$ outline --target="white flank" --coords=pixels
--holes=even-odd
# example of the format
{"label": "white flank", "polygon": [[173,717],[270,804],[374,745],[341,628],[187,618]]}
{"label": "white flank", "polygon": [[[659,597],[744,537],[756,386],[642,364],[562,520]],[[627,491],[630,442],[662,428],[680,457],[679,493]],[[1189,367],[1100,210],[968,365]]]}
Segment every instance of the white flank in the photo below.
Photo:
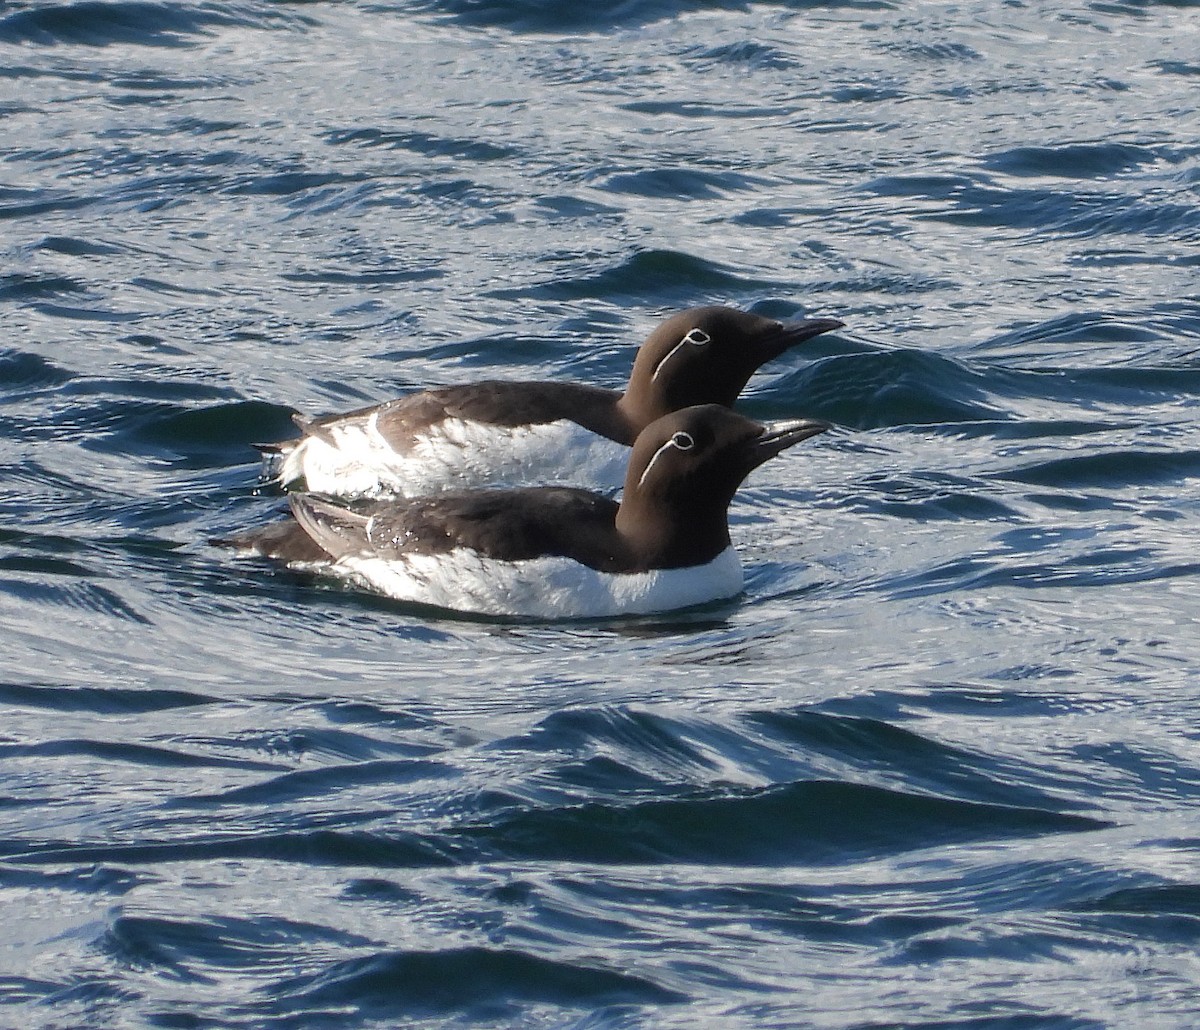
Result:
{"label": "white flank", "polygon": [[407,453],[396,453],[378,432],[374,416],[331,424],[326,430],[332,442],[316,435],[303,438],[283,457],[279,476],[284,484],[303,478],[309,491],[335,496],[377,497],[382,496],[413,497],[449,490],[480,487],[558,484],[587,487],[607,491],[621,487],[630,449],[566,421],[523,427],[503,427],[452,418],[438,424]]}
{"label": "white flank", "polygon": [[630,574],[599,573],[567,558],[548,557],[516,562],[490,560],[467,548],[436,555],[410,555],[390,560],[366,556],[345,557],[321,570],[353,581],[391,598],[472,613],[545,619],[590,618],[671,611],[737,595],[743,587],[742,567],[736,551],[731,546],[706,565]]}

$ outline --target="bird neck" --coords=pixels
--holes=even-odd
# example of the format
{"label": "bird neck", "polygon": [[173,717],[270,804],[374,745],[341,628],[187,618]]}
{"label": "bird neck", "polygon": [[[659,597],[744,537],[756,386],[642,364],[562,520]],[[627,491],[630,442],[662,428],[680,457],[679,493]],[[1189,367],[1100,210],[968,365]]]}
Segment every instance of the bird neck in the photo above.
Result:
{"label": "bird neck", "polygon": [[627,483],[616,517],[616,530],[641,569],[672,568],[706,564],[731,545],[725,508],[714,509],[710,506],[688,507],[681,510],[652,497],[647,497],[633,484]]}

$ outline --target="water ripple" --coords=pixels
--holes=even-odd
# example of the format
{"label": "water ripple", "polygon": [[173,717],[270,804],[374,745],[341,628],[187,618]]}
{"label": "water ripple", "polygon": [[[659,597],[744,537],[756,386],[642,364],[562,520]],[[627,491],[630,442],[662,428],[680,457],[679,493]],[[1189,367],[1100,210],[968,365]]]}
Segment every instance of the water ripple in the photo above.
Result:
{"label": "water ripple", "polygon": [[185,6],[174,3],[135,2],[104,3],[82,0],[74,3],[54,3],[9,13],[0,19],[0,40],[49,46],[66,44],[99,47],[121,44],[164,47],[192,46],[195,37],[208,35],[214,28],[227,26],[264,27],[272,23],[283,24],[300,20],[297,15],[275,12],[265,15],[253,8],[224,3],[207,3]]}
{"label": "water ripple", "polygon": [[1104,821],[1042,810],[951,800],[848,783],[806,781],[735,795],[656,801],[617,807],[590,803],[568,809],[537,811],[493,818],[489,825],[463,828],[463,835],[505,855],[527,859],[599,862],[607,864],[649,863],[752,864],[816,863],[885,855],[930,845],[1102,829]]}
{"label": "water ripple", "polygon": [[500,299],[517,299],[523,296],[552,299],[575,299],[593,297],[606,299],[643,297],[674,298],[678,306],[689,306],[703,296],[718,292],[733,296],[755,292],[767,285],[765,281],[744,278],[737,273],[716,263],[680,252],[655,250],[635,253],[618,266],[589,276],[554,281],[521,291],[497,290],[495,296]]}
{"label": "water ripple", "polygon": [[547,959],[514,949],[468,947],[438,951],[409,950],[383,953],[339,962],[318,973],[291,978],[272,986],[273,1002],[257,1004],[250,1010],[270,1019],[269,1025],[308,1025],[313,1013],[351,1007],[373,1021],[461,1012],[471,1019],[514,1017],[527,1004],[547,1004],[574,1009],[627,1005],[672,1004],[687,1000],[682,995],[636,975],[586,964]]}

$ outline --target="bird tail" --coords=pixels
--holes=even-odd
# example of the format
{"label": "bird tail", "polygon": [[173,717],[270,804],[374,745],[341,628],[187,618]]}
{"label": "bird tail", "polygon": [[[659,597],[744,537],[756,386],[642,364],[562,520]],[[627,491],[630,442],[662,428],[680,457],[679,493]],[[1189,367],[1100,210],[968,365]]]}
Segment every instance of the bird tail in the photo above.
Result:
{"label": "bird tail", "polygon": [[330,554],[324,549],[294,520],[286,519],[235,535],[209,539],[211,545],[236,551],[242,555],[267,558],[291,565],[311,566],[328,564],[332,560]]}

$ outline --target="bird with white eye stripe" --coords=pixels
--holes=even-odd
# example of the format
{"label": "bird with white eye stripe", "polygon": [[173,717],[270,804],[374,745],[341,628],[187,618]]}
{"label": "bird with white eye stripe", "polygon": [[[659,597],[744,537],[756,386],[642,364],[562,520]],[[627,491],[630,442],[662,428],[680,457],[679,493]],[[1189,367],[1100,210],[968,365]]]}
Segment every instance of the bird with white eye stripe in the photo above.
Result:
{"label": "bird with white eye stripe", "polygon": [[268,473],[284,487],[342,497],[411,497],[464,487],[562,483],[610,491],[620,487],[636,435],[657,418],[689,406],[712,403],[731,407],[758,367],[804,341],[844,325],[830,318],[783,322],[727,307],[711,306],[683,311],[662,323],[639,348],[625,392],[580,383],[496,380],[430,389],[356,411],[310,420],[297,417],[301,438],[263,445]]}
{"label": "bird with white eye stripe", "polygon": [[578,488],[538,487],[451,492],[409,500],[377,500],[346,507],[299,492],[289,496],[293,518],[219,543],[299,569],[340,577],[392,598],[468,612],[540,618],[582,618],[665,611],[735,596],[743,587],[741,563],[730,539],[726,510],[748,472],[780,452],[829,428],[826,422],[805,420],[765,426],[717,405],[689,407],[657,419],[638,436],[631,454],[621,501]]}
{"label": "bird with white eye stripe", "polygon": [[688,451],[693,449],[695,445],[695,439],[688,433],[681,430],[676,432],[654,452],[638,480],[638,486],[643,487],[647,479],[652,473],[658,460],[671,448],[681,451]]}
{"label": "bird with white eye stripe", "polygon": [[[701,328],[692,328],[654,367],[651,377],[652,382],[657,381],[665,368],[671,367],[671,360],[682,349],[689,346],[700,350],[708,346],[712,341],[712,337]],[[676,362],[676,366],[680,363]]]}

